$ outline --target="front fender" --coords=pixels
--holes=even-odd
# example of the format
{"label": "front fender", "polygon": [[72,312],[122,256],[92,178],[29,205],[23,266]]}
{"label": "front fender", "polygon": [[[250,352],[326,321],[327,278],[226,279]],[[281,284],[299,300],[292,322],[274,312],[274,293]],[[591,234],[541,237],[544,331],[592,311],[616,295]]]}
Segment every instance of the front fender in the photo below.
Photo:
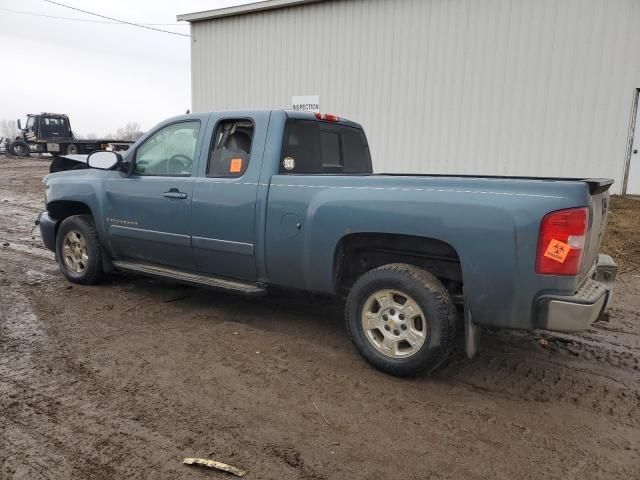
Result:
{"label": "front fender", "polygon": [[110,251],[107,243],[106,226],[104,220],[105,204],[104,181],[113,175],[117,175],[117,172],[88,169],[62,172],[48,175],[44,180],[47,193],[47,209],[57,202],[73,202],[86,205],[90,211],[95,223],[100,240],[105,248]]}

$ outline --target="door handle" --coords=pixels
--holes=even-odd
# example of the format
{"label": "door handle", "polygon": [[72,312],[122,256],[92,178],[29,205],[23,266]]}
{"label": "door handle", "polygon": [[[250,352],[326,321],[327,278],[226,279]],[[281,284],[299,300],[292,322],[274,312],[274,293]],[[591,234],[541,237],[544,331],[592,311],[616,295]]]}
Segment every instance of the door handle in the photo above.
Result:
{"label": "door handle", "polygon": [[187,194],[183,192],[181,192],[176,188],[172,188],[168,191],[163,193],[163,196],[167,198],[180,199],[185,199],[187,198]]}

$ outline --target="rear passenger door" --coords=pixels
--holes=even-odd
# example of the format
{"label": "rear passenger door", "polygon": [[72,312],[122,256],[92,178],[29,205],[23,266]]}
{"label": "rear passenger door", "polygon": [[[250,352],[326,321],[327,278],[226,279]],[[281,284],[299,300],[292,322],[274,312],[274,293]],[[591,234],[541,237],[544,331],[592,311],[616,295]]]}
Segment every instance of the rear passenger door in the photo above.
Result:
{"label": "rear passenger door", "polygon": [[289,119],[286,125],[278,175],[272,176],[267,211],[266,240],[266,259],[270,282],[280,285],[301,288],[310,272],[305,271],[305,261],[315,253],[304,249],[309,244],[306,226],[311,220],[307,216],[313,213],[312,198],[334,182],[329,179],[317,178],[331,174],[371,174],[371,159],[366,137],[361,129],[340,123],[298,119]]}
{"label": "rear passenger door", "polygon": [[192,246],[197,271],[219,276],[255,282],[257,276],[255,254],[256,200],[265,144],[269,112],[258,112],[250,117],[215,113],[210,116],[207,138],[211,138],[210,144],[203,149],[201,164],[194,186],[192,209]]}

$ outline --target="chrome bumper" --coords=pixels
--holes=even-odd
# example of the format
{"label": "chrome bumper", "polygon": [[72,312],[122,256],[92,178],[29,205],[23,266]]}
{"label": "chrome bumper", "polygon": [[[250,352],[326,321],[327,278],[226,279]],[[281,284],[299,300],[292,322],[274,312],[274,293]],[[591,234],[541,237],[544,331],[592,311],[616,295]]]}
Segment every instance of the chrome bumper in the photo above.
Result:
{"label": "chrome bumper", "polygon": [[617,275],[617,265],[609,255],[600,254],[596,263],[590,273],[588,278],[581,286],[574,296],[544,295],[538,299],[538,324],[540,328],[565,332],[577,332],[586,330],[591,324],[597,320],[607,307],[611,299],[613,286]]}

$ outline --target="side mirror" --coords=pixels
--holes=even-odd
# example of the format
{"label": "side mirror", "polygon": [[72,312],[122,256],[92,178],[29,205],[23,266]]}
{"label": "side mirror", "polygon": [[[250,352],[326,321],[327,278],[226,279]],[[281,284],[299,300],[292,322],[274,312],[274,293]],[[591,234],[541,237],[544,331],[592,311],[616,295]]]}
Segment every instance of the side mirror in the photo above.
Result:
{"label": "side mirror", "polygon": [[22,130],[21,124],[21,120],[19,119],[17,119],[17,126],[19,130]]}
{"label": "side mirror", "polygon": [[110,151],[93,151],[87,158],[87,164],[90,168],[94,168],[103,170],[107,170],[111,169],[117,165],[118,163],[122,161],[122,157],[117,153]]}
{"label": "side mirror", "polygon": [[133,150],[129,149],[125,151],[125,156],[126,160],[123,160],[121,167],[123,171],[127,177],[131,176],[134,172],[135,168],[135,164],[137,153],[137,148]]}

